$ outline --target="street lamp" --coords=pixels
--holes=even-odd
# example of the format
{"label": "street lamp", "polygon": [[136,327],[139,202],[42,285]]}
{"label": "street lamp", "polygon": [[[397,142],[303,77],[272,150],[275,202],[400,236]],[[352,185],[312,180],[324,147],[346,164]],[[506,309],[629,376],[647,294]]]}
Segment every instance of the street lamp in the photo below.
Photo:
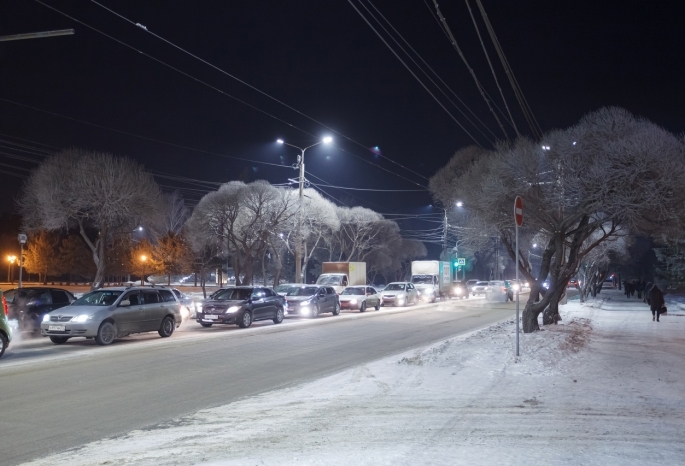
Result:
{"label": "street lamp", "polygon": [[302,239],[301,235],[302,219],[302,208],[303,194],[305,175],[305,168],[304,159],[305,151],[310,148],[322,144],[330,144],[333,140],[331,136],[326,136],[321,141],[303,148],[299,147],[286,142],[282,139],[277,139],[277,143],[287,145],[301,151],[301,155],[298,156],[298,167],[300,171],[299,178],[299,189],[300,211],[298,217],[298,222],[295,254],[296,270],[296,275],[295,279],[296,283],[302,283]]}
{"label": "street lamp", "polygon": [[8,263],[8,283],[12,284],[11,275],[11,268],[15,261],[16,261],[17,257],[13,255],[8,255],[6,259],[7,259]]}
{"label": "street lamp", "polygon": [[456,204],[456,206],[460,208],[463,207],[463,202],[461,201],[457,201]]}
{"label": "street lamp", "polygon": [[142,269],[141,282],[141,286],[145,285],[144,284],[145,270],[145,264],[147,260],[147,256],[145,255],[141,255],[140,259],[142,263]]}

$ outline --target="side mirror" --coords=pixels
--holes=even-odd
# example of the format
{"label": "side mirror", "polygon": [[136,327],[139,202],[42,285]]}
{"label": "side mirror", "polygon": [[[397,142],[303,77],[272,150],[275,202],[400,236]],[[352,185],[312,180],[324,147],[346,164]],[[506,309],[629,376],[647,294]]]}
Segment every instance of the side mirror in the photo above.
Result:
{"label": "side mirror", "polygon": [[129,307],[131,305],[130,300],[123,300],[119,303],[119,307]]}

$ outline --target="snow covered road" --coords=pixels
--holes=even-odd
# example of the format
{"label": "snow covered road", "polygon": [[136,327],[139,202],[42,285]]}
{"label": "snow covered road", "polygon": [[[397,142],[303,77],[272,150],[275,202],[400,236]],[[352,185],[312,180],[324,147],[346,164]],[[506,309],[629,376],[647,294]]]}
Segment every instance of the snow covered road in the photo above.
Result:
{"label": "snow covered road", "polygon": [[497,464],[622,465],[683,464],[685,460],[685,337],[685,317],[665,316],[660,323],[653,322],[645,305],[635,299],[628,301],[618,292],[602,292],[602,300],[585,307],[576,302],[562,307],[563,322],[535,334],[522,336],[522,357],[513,357],[514,325],[511,320],[416,351],[412,351],[348,369],[322,379],[252,397],[114,438],[98,441],[64,453],[37,460],[32,465],[67,465],[308,464],[332,465],[371,464]]}

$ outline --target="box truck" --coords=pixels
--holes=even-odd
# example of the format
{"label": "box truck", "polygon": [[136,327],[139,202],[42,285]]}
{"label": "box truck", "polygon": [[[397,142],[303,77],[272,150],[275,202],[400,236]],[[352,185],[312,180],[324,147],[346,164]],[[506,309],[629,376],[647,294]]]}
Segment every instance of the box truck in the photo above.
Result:
{"label": "box truck", "polygon": [[319,285],[330,286],[334,288],[339,295],[345,287],[349,286],[366,285],[366,262],[322,262],[322,273],[318,278],[316,284]]}
{"label": "box truck", "polygon": [[451,284],[451,264],[447,261],[413,261],[411,265],[411,270],[412,274],[411,281],[417,289],[420,295],[421,300],[433,302],[439,297],[448,298]]}

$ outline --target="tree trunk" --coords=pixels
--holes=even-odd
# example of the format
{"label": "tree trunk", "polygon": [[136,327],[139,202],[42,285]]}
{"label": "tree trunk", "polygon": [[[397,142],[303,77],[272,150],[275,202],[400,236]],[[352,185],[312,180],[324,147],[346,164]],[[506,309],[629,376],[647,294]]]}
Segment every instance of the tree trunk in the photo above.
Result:
{"label": "tree trunk", "polygon": [[535,312],[533,303],[527,302],[522,314],[522,328],[524,333],[532,333],[536,331],[540,330],[538,319],[539,311]]}
{"label": "tree trunk", "polygon": [[168,275],[168,283],[167,283],[170,287],[171,281],[171,272],[169,272]]}
{"label": "tree trunk", "polygon": [[266,271],[265,260],[267,249],[268,248],[264,248],[262,255],[261,265],[263,282],[263,286],[268,286],[267,284]]}
{"label": "tree trunk", "polygon": [[207,297],[205,279],[205,271],[204,267],[205,266],[201,267],[201,275],[200,280],[204,299],[208,298]]}

